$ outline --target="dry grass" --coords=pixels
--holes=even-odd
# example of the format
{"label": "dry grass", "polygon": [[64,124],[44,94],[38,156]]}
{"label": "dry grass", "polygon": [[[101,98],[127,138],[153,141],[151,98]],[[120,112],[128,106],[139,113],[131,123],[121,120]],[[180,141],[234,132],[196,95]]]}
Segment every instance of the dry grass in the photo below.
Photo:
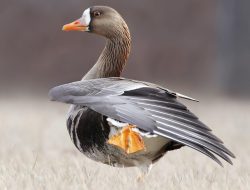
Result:
{"label": "dry grass", "polygon": [[55,103],[51,103],[46,100],[41,100],[29,101],[22,99],[13,101],[11,98],[5,99],[1,98],[0,103],[0,184],[1,189],[49,189],[53,190],[58,189],[124,189],[173,189],[177,190],[182,189],[195,189],[225,190],[229,189],[234,190],[243,190],[250,189],[250,161],[248,157],[250,154],[250,102],[246,101],[240,101],[236,102],[226,99],[211,100],[206,103],[192,104],[192,110],[198,114],[200,118],[212,127],[217,135],[222,138],[228,147],[236,154],[237,158],[232,166],[225,163],[225,167],[221,168],[212,161],[204,156],[188,148],[183,148],[179,151],[170,152],[154,166],[150,174],[143,183],[135,180],[138,175],[138,170],[134,168],[118,169],[94,162],[86,158],[80,153],[76,149],[71,142],[65,126],[65,114],[68,106]]}

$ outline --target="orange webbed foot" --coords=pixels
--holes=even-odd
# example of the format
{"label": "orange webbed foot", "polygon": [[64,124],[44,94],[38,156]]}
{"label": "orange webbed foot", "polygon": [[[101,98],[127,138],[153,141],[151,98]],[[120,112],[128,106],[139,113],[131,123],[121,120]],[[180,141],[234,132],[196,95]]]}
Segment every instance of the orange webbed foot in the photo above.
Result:
{"label": "orange webbed foot", "polygon": [[117,134],[112,136],[108,141],[108,143],[119,147],[124,150],[127,154],[135,153],[142,150],[145,150],[145,146],[142,138],[138,132],[133,131],[133,127],[134,128],[136,127],[132,125],[129,125],[125,127]]}

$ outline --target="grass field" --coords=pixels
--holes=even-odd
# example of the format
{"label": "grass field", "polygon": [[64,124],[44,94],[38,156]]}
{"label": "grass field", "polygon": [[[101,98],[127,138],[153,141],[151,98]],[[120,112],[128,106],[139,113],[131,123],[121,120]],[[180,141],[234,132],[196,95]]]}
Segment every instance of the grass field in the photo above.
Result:
{"label": "grass field", "polygon": [[188,189],[197,190],[205,189],[214,190],[245,190],[250,189],[250,150],[250,101],[238,101],[226,98],[209,99],[200,103],[189,103],[190,109],[194,112],[207,124],[213,129],[215,134],[219,136],[225,143],[228,148],[234,152],[237,158],[233,161],[235,165],[232,166],[224,162],[224,169],[208,158],[193,150],[186,147],[176,151],[170,152],[154,166],[149,175],[143,182],[137,182],[136,179],[139,174],[138,170],[134,168],[126,168],[122,169],[114,168],[94,162],[86,158],[76,150],[68,135],[65,124],[65,114],[69,106],[57,103],[52,103],[47,100],[39,99],[34,100],[5,98],[0,98],[0,189],[34,189],[39,190],[72,189],[97,190],[123,189],[128,190],[147,189],[153,190],[157,189],[180,190]]}

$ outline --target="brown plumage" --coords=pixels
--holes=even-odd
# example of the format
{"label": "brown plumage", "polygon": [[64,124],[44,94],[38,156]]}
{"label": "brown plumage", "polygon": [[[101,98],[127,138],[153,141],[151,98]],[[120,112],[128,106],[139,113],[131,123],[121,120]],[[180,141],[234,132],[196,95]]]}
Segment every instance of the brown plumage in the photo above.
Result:
{"label": "brown plumage", "polygon": [[206,155],[218,163],[222,164],[216,155],[231,163],[230,157],[234,157],[233,153],[228,150],[223,144],[221,140],[211,133],[211,129],[204,124],[181,103],[177,101],[177,98],[184,98],[190,100],[195,100],[186,96],[176,93],[157,85],[145,82],[132,80],[123,78],[119,78],[130,53],[131,41],[129,30],[123,18],[113,8],[102,6],[95,6],[85,10],[81,18],[71,23],[64,26],[62,30],[71,31],[69,30],[85,31],[103,36],[107,39],[106,45],[95,65],[92,68],[80,81],[55,87],[50,92],[51,100],[72,104],[67,119],[67,125],[70,136],[76,147],[84,154],[90,158],[97,161],[114,166],[124,167],[135,166],[150,168],[149,166],[160,158],[168,151],[174,150],[186,145]]}
{"label": "brown plumage", "polygon": [[[119,77],[125,65],[127,60],[130,53],[131,45],[131,40],[130,33],[128,27],[126,23],[120,15],[120,14],[113,9],[108,7],[95,6],[91,8],[92,13],[93,17],[90,26],[90,32],[106,37],[107,40],[106,45],[99,58],[93,68],[85,75],[84,79],[102,78],[111,77]],[[101,15],[97,17],[94,17],[94,12],[100,12]]]}

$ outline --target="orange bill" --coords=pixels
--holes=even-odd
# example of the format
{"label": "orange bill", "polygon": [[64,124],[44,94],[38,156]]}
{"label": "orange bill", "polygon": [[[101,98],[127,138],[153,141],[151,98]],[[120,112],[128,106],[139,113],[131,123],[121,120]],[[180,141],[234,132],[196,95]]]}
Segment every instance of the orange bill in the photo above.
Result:
{"label": "orange bill", "polygon": [[124,150],[127,154],[135,153],[142,150],[145,150],[145,146],[142,138],[139,133],[136,132],[131,129],[135,126],[129,125],[128,126],[123,128],[121,132],[117,134],[112,136],[108,141],[108,143],[119,147]]}
{"label": "orange bill", "polygon": [[68,24],[65,24],[62,29],[64,31],[88,31],[88,26],[83,26],[85,25],[81,24],[80,20],[77,20]]}

